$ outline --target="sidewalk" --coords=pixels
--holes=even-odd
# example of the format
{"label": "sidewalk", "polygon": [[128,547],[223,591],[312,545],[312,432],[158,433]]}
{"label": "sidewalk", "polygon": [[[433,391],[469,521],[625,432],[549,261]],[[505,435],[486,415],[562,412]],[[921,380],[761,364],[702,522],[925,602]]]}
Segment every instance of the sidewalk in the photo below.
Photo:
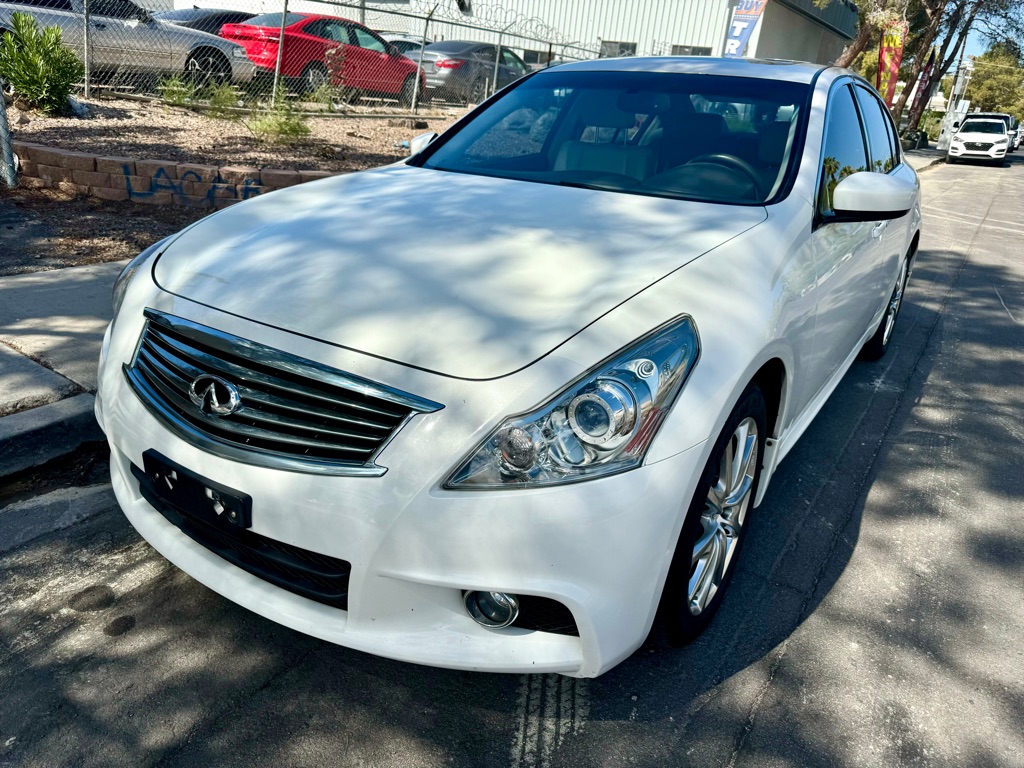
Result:
{"label": "sidewalk", "polygon": [[104,439],[92,414],[96,382],[96,370],[103,333],[112,313],[110,298],[112,285],[125,261],[0,278],[0,478],[70,453],[86,442]]}
{"label": "sidewalk", "polygon": [[945,160],[945,152],[941,152],[933,147],[928,149],[904,150],[904,154],[906,161],[914,170],[919,172],[929,167]]}

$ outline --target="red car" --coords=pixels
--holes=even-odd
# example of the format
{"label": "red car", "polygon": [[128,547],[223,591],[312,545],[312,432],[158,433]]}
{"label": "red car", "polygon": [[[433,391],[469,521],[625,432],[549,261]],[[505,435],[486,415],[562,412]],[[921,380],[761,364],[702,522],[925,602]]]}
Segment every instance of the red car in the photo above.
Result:
{"label": "red car", "polygon": [[[376,95],[390,96],[407,105],[412,103],[417,65],[372,31],[359,23],[339,17],[309,14],[288,13],[285,19],[284,44],[281,67],[282,76],[298,82],[302,89],[311,91],[326,83]],[[254,17],[245,23],[225,24],[221,29],[220,36],[244,47],[259,72],[274,73],[281,34],[282,13],[270,13]]]}

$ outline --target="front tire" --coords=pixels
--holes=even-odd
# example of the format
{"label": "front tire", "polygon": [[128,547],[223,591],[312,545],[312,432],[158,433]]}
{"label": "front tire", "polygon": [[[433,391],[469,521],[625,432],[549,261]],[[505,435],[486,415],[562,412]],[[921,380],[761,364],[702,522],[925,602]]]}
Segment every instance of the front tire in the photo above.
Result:
{"label": "front tire", "polygon": [[736,568],[737,559],[745,536],[746,522],[756,494],[761,474],[767,430],[766,423],[767,406],[762,390],[753,382],[746,388],[726,422],[707,463],[687,512],[663,594],[660,608],[669,642],[676,646],[688,643],[704,631],[718,609]]}
{"label": "front tire", "polygon": [[874,335],[863,347],[859,356],[862,359],[870,361],[877,360],[884,356],[888,348],[899,313],[909,274],[909,256],[903,266],[881,321]]}

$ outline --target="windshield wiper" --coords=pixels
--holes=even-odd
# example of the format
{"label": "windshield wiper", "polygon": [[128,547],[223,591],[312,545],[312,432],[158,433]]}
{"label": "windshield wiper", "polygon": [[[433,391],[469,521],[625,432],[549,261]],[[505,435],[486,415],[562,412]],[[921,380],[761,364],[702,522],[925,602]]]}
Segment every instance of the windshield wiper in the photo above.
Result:
{"label": "windshield wiper", "polygon": [[634,191],[633,187],[619,185],[615,186],[609,184],[605,184],[582,182],[562,180],[556,183],[560,186],[564,186],[569,187],[602,191]]}

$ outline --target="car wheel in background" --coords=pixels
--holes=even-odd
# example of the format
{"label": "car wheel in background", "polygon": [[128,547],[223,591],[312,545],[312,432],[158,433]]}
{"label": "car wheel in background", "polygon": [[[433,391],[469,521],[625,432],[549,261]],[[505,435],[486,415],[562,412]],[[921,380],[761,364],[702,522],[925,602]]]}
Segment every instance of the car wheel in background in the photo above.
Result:
{"label": "car wheel in background", "polygon": [[486,81],[481,78],[476,78],[471,84],[467,94],[467,103],[472,104],[478,104],[482,102],[486,96],[487,88]]}
{"label": "car wheel in background", "polygon": [[300,85],[302,92],[308,94],[329,83],[329,75],[325,66],[319,63],[310,63],[302,72]]}
{"label": "car wheel in background", "polygon": [[732,578],[745,533],[745,525],[757,491],[764,454],[767,406],[761,388],[752,383],[744,391],[717,440],[688,509],[665,587],[660,608],[669,642],[680,646],[697,637],[711,621]]}
{"label": "car wheel in background", "polygon": [[859,355],[861,359],[872,361],[880,359],[886,353],[900,310],[908,276],[909,266],[909,257],[901,269],[898,279],[888,303],[885,313],[874,335],[863,347]]}
{"label": "car wheel in background", "polygon": [[232,77],[231,67],[226,57],[218,51],[200,49],[191,53],[186,61],[185,70],[186,78],[198,88],[230,82]]}
{"label": "car wheel in background", "polygon": [[398,98],[399,104],[404,107],[412,107],[415,89],[415,75],[410,75],[404,81],[400,90]]}

